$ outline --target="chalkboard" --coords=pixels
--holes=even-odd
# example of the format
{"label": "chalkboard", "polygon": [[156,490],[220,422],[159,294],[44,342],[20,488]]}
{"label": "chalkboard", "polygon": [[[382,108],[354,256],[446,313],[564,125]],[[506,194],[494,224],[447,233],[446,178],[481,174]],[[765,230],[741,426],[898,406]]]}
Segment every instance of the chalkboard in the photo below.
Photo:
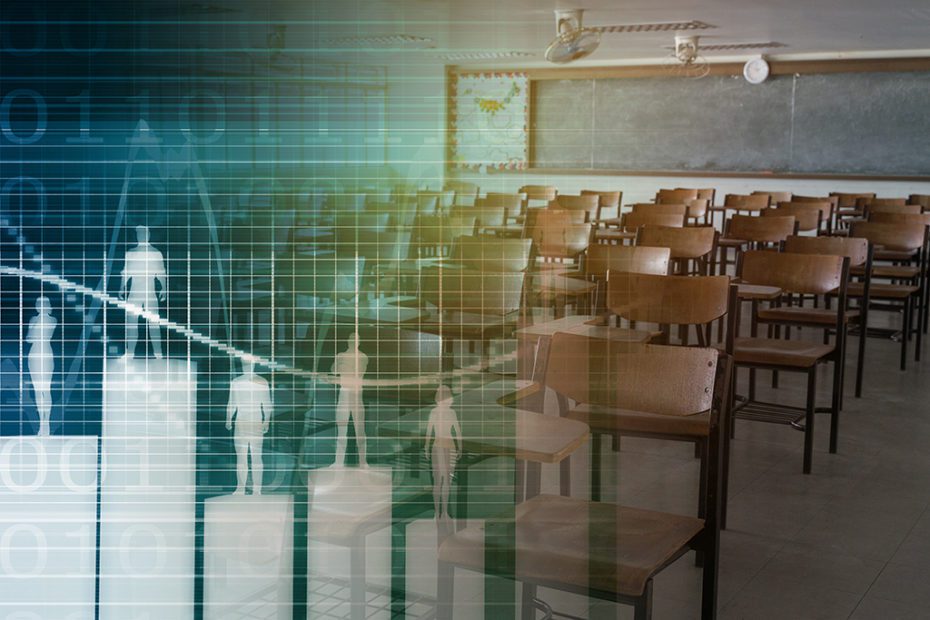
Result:
{"label": "chalkboard", "polygon": [[757,86],[735,76],[708,76],[702,79],[662,78],[558,80],[534,82],[533,99],[533,166],[538,168],[605,169],[636,171],[837,174],[876,176],[930,176],[930,73],[904,72],[900,73],[849,73],[776,76]]}

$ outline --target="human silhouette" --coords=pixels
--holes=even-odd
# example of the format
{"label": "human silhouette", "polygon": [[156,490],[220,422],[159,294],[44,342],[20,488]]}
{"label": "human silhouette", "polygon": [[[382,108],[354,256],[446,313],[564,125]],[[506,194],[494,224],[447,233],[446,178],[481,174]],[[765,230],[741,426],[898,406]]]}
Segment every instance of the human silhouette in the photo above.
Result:
{"label": "human silhouette", "polygon": [[362,382],[367,369],[368,357],[359,347],[359,335],[353,332],[347,340],[348,348],[343,352],[336,355],[332,371],[338,378],[339,392],[336,409],[337,436],[335,466],[340,467],[344,466],[347,437],[347,427],[351,416],[354,427],[360,467],[367,467],[365,424],[365,413]]}
{"label": "human silhouette", "polygon": [[235,421],[234,443],[237,459],[237,487],[232,495],[244,495],[249,469],[249,456],[251,456],[252,488],[252,495],[261,495],[263,475],[262,446],[264,434],[268,431],[272,412],[272,404],[271,393],[268,382],[262,377],[254,372],[254,363],[250,360],[243,360],[243,374],[231,381],[226,423],[226,430],[232,430]]}
{"label": "human silhouette", "polygon": [[51,303],[47,297],[41,296],[36,303],[37,314],[30,320],[26,340],[30,345],[27,362],[40,424],[38,432],[38,436],[50,436],[50,416],[52,404],[51,385],[55,364],[54,356],[51,344],[51,340],[57,327],[57,320],[51,313]]}
{"label": "human silhouette", "polygon": [[[425,457],[432,462],[434,511],[436,519],[449,518],[449,501],[451,481],[458,455],[462,448],[462,434],[456,412],[452,408],[452,392],[448,386],[440,385],[435,394],[436,406],[430,411],[424,448]],[[432,440],[432,451],[430,445]]]}
{"label": "human silhouette", "polygon": [[[166,272],[162,253],[149,243],[149,229],[145,226],[137,226],[135,230],[137,238],[137,245],[126,253],[121,282],[120,297],[142,310],[157,314],[159,307],[158,302],[165,300],[167,291]],[[136,345],[138,334],[138,317],[127,316],[126,331],[126,358],[132,359]],[[149,334],[156,359],[162,357],[161,340],[159,325],[150,322]]]}

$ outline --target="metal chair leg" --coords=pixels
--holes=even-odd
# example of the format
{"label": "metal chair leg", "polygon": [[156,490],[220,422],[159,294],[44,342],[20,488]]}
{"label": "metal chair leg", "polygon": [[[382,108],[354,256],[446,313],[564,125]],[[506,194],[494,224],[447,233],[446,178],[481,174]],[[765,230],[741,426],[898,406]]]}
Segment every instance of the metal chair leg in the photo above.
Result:
{"label": "metal chair leg", "polygon": [[814,433],[814,427],[816,396],[816,382],[817,368],[816,363],[808,372],[806,415],[804,442],[803,474],[811,474]]}

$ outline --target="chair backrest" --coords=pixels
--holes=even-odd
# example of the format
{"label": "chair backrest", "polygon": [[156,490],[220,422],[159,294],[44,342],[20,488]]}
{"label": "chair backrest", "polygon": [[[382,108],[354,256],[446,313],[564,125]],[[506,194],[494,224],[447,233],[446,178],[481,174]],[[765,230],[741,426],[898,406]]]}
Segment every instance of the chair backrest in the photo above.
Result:
{"label": "chair backrest", "polygon": [[515,271],[495,271],[484,269],[451,269],[431,268],[424,271],[420,281],[420,297],[445,311],[455,311],[473,314],[500,316],[508,315],[520,309],[524,278],[524,273]]}
{"label": "chair backrest", "polygon": [[836,208],[841,208],[846,209],[855,207],[858,199],[863,198],[875,198],[875,193],[854,193],[832,192],[829,194],[837,199]]}
{"label": "chair backrest", "polygon": [[623,192],[619,191],[584,190],[579,193],[583,196],[588,195],[593,195],[598,196],[600,207],[605,208],[617,207],[621,204]]}
{"label": "chair backrest", "polygon": [[480,186],[474,183],[459,181],[448,181],[443,185],[444,190],[455,192],[455,206],[472,206],[475,200],[478,196],[480,192]]}
{"label": "chair backrest", "polygon": [[930,213],[923,213],[880,212],[876,213],[872,213],[869,221],[874,223],[897,224],[922,224],[926,226],[930,226]]}
{"label": "chair backrest", "polygon": [[908,203],[914,205],[920,205],[924,209],[930,209],[930,194],[910,194],[908,199]]}
{"label": "chair backrest", "polygon": [[334,229],[336,244],[343,245],[354,243],[359,239],[359,235],[368,232],[384,232],[388,229],[390,218],[390,213],[352,212],[337,212],[335,219],[335,225]]}
{"label": "chair backrest", "polygon": [[602,220],[618,218],[620,215],[620,207],[623,193],[619,191],[582,190],[580,195],[596,195],[599,199],[599,206],[596,215],[596,220]]}
{"label": "chair backrest", "polygon": [[904,207],[907,203],[908,199],[903,197],[898,198],[859,197],[856,201],[856,208],[867,208],[878,207],[882,208],[889,207]]}
{"label": "chair backrest", "polygon": [[497,226],[502,226],[505,224],[507,215],[507,208],[499,207],[475,206],[470,209],[478,221],[478,227]]}
{"label": "chair backrest", "polygon": [[649,247],[599,244],[591,244],[588,249],[585,259],[585,270],[587,275],[599,279],[605,279],[609,273],[617,274],[622,272],[667,275],[669,271],[669,263],[671,256],[671,250],[667,247]]}
{"label": "chair backrest", "polygon": [[814,196],[798,195],[796,194],[792,196],[791,202],[798,203],[810,203],[829,202],[834,209],[838,206],[838,197],[834,195],[824,196]]}
{"label": "chair backrest", "polygon": [[758,243],[780,243],[795,232],[796,222],[794,216],[777,216],[759,217],[740,215],[734,215],[727,223],[727,237]]}
{"label": "chair backrest", "polygon": [[[415,240],[420,244],[426,246],[439,246],[446,242],[448,238],[446,230],[450,223],[449,217],[441,215],[418,215],[414,223],[413,229],[415,234]],[[474,219],[473,215],[470,219],[472,224],[471,229],[462,234],[473,234],[474,228]]]}
{"label": "chair backrest", "polygon": [[501,208],[506,208],[511,215],[520,212],[525,196],[521,193],[511,194],[505,193],[489,192],[483,199],[479,199],[480,203],[476,201],[476,206]]}
{"label": "chair backrest", "polygon": [[801,206],[805,208],[813,206],[819,210],[822,225],[828,228],[833,211],[833,204],[831,200],[825,198],[821,200],[805,200],[799,201],[793,200],[790,202],[783,202],[777,203],[776,208],[786,207],[790,208],[787,214],[794,214],[789,211],[799,208],[796,206]]}
{"label": "chair backrest", "polygon": [[550,206],[553,205],[558,205],[554,201],[547,209],[529,209],[528,212],[537,211],[541,213],[550,213],[559,214],[569,222],[575,224],[589,223],[588,211],[578,210],[564,209],[557,206]]}
{"label": "chair backrest", "polygon": [[792,192],[788,191],[761,191],[757,190],[752,192],[752,195],[759,195],[768,196],[770,205],[782,202],[792,202]]}
{"label": "chair backrest", "polygon": [[544,383],[556,392],[581,403],[610,406],[630,410],[672,416],[688,416],[708,411],[713,404],[714,384],[719,351],[710,348],[633,344],[558,332],[551,339]]}
{"label": "chair backrest", "polygon": [[799,231],[807,232],[820,230],[824,219],[824,214],[823,210],[829,211],[829,203],[802,203],[780,202],[776,207],[763,210],[760,215],[766,217],[792,216],[795,218]]}
{"label": "chair backrest", "polygon": [[856,222],[851,227],[850,236],[866,238],[874,245],[886,250],[911,252],[921,249],[924,245],[926,237],[926,226],[922,223],[894,223]]}
{"label": "chair backrest", "polygon": [[641,321],[666,325],[704,325],[723,316],[727,311],[729,288],[729,276],[668,276],[622,272],[616,274],[611,272],[608,277],[606,306],[611,313],[631,321]]}
{"label": "chair backrest", "polygon": [[878,204],[874,203],[866,206],[866,210],[870,219],[874,215],[880,213],[907,214],[918,214],[922,213],[922,207],[919,205],[897,204]]}
{"label": "chair backrest", "polygon": [[637,211],[624,214],[622,218],[622,226],[627,229],[637,229],[645,225],[676,227],[683,227],[685,223],[685,219],[684,214],[670,213],[657,213],[647,210]]}
{"label": "chair backrest", "polygon": [[714,249],[717,236],[716,230],[711,226],[703,226],[675,228],[656,226],[643,226],[639,231],[637,246],[644,247],[661,247],[670,248],[671,258],[678,259],[695,259],[709,256]]}
{"label": "chair backrest", "polygon": [[365,210],[366,198],[366,194],[362,193],[340,193],[330,195],[329,199],[331,208],[337,213],[348,212],[356,212]]}
{"label": "chair backrest", "polygon": [[417,204],[417,213],[424,215],[437,215],[440,211],[440,194],[436,192],[428,192],[423,191],[418,192],[416,200]]}
{"label": "chair backrest", "polygon": [[768,251],[751,251],[743,253],[739,262],[738,273],[744,283],[777,287],[786,293],[820,295],[832,292],[845,285],[843,264],[846,257],[835,255],[796,254]]}
{"label": "chair backrest", "polygon": [[477,236],[461,236],[455,241],[452,251],[452,259],[460,263],[468,269],[479,271],[484,270],[488,272],[522,272],[528,268],[531,254],[532,239],[501,238],[494,236],[479,235]]}
{"label": "chair backrest", "polygon": [[687,204],[691,201],[699,198],[699,191],[695,189],[660,189],[655,196],[655,203],[660,204]]}
{"label": "chair backrest", "polygon": [[770,198],[768,194],[754,195],[749,195],[727,194],[725,197],[725,206],[738,211],[758,212],[770,206]]}
{"label": "chair backrest", "polygon": [[672,214],[681,217],[683,221],[688,211],[688,204],[680,203],[636,203],[632,205],[632,213],[638,213],[645,212],[659,214]]}
{"label": "chair backrest", "polygon": [[410,241],[412,233],[408,231],[392,231],[390,232],[376,232],[360,233],[356,249],[359,256],[365,258],[368,265],[380,262],[394,262],[406,260],[409,255]]}
{"label": "chair backrest", "polygon": [[[709,205],[713,205],[715,200],[716,190],[715,188],[695,188],[695,191],[697,191],[697,199],[702,200],[707,200]],[[679,190],[686,189],[691,189],[689,188],[675,188]]]}
{"label": "chair backrest", "polygon": [[532,238],[536,246],[536,254],[543,257],[558,258],[572,258],[577,256],[587,249],[591,240],[592,229],[591,224],[583,222],[578,223],[572,221],[573,212],[557,209],[546,209],[537,214],[532,233]]}
{"label": "chair backrest", "polygon": [[557,197],[558,191],[555,186],[547,185],[524,185],[517,191],[524,194],[527,201],[544,201],[547,203]]}
{"label": "chair backrest", "polygon": [[597,218],[600,201],[599,196],[589,194],[587,195],[560,195],[553,200],[549,202],[549,208],[558,208],[573,211],[580,211],[585,213],[585,221],[592,221]]}
{"label": "chair backrest", "polygon": [[850,259],[850,266],[854,267],[864,265],[868,259],[869,241],[863,238],[832,236],[791,236],[786,240],[784,251],[788,253],[802,254],[831,255],[846,257]]}

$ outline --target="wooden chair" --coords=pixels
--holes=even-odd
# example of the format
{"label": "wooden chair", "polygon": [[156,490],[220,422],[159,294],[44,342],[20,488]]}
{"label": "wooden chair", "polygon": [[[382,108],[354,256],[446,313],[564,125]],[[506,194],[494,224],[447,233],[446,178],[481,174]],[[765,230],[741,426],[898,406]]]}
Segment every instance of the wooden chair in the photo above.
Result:
{"label": "wooden chair", "polygon": [[684,211],[678,210],[674,213],[665,213],[641,210],[637,212],[632,212],[624,214],[622,218],[622,228],[628,231],[637,231],[640,227],[649,225],[653,226],[684,227]]}
{"label": "wooden chair", "polygon": [[897,204],[869,204],[864,207],[864,218],[871,221],[873,215],[878,214],[903,214],[920,215],[922,212],[922,207],[919,205]]}
{"label": "wooden chair", "polygon": [[780,202],[776,207],[763,210],[760,215],[764,217],[776,217],[793,216],[796,221],[798,232],[810,232],[819,233],[824,230],[824,214],[829,212],[829,205],[825,203],[802,203]]}
{"label": "wooden chair", "polygon": [[355,246],[366,233],[375,232],[387,232],[391,216],[387,213],[349,212],[337,212],[334,222],[334,233],[337,252],[341,254],[353,254]]}
{"label": "wooden chair", "polygon": [[792,202],[793,193],[789,191],[764,191],[758,190],[752,192],[751,195],[756,195],[769,196],[769,205],[774,205],[781,202]]}
{"label": "wooden chair", "polygon": [[827,223],[828,230],[832,233],[836,226],[836,216],[838,201],[837,196],[826,196],[822,197],[818,196],[793,195],[792,200],[793,203],[819,203],[828,202],[830,205],[829,217],[824,218]]}
{"label": "wooden chair", "polygon": [[413,234],[417,250],[417,257],[446,256],[457,237],[474,235],[476,219],[473,215],[469,216],[457,215],[452,216],[436,215],[421,215],[416,218],[413,229]]}
{"label": "wooden chair", "polygon": [[[835,344],[818,343],[810,341],[764,338],[757,336],[757,324],[782,325],[782,316],[767,317],[761,313],[757,300],[752,302],[752,331],[749,337],[737,337],[738,321],[733,319],[726,341],[726,351],[733,356],[736,371],[742,367],[750,370],[749,394],[733,407],[734,414],[743,419],[798,425],[798,418],[804,417],[804,442],[803,473],[810,474],[812,463],[815,412],[824,411],[831,413],[830,452],[837,452],[839,412],[841,404],[842,374],[846,337],[847,285],[850,259],[838,256],[779,253],[768,251],[750,251],[742,254],[738,267],[738,275],[743,283],[778,287],[786,294],[827,296],[836,293],[838,302],[830,325],[823,316],[810,324],[825,330],[834,329]],[[807,374],[806,408],[757,401],[755,372],[759,369]],[[825,409],[816,409],[816,383],[818,365],[829,362],[834,363],[832,405]]]}
{"label": "wooden chair", "polygon": [[920,205],[924,211],[930,210],[930,194],[910,194],[908,200],[908,204],[916,205]]}
{"label": "wooden chair", "polygon": [[536,249],[536,256],[546,262],[571,260],[577,263],[582,254],[586,251],[592,239],[592,224],[583,222],[579,223],[572,220],[572,212],[559,209],[546,209],[541,211],[537,216],[533,231],[533,239]]}
{"label": "wooden chair", "polygon": [[544,206],[548,204],[558,196],[558,191],[555,186],[547,185],[525,185],[519,188],[518,192],[525,195],[523,211],[529,208]]}
{"label": "wooden chair", "polygon": [[417,193],[416,199],[418,215],[437,215],[441,214],[440,198],[440,194],[436,192],[422,191]]}
{"label": "wooden chair", "polygon": [[506,207],[490,207],[479,204],[469,210],[476,219],[476,227],[479,232],[483,229],[489,227],[501,227],[505,225],[508,211]]}
{"label": "wooden chair", "polygon": [[[534,602],[538,585],[633,605],[636,620],[651,618],[653,577],[689,550],[696,550],[703,558],[702,617],[706,620],[716,617],[723,442],[727,421],[729,360],[712,349],[624,345],[567,334],[554,335],[550,361],[568,373],[552,376],[556,389],[582,402],[608,405],[619,412],[618,416],[662,430],[689,427],[687,432],[707,446],[705,474],[701,479],[701,505],[706,507],[702,518],[686,517],[561,496],[536,495],[498,519],[488,519],[483,526],[471,526],[443,540],[439,550],[437,619],[451,620],[454,607],[454,569],[458,567],[483,572],[522,582],[523,618],[535,618]],[[511,558],[507,561],[486,562],[492,552]],[[484,546],[494,540],[494,550]]]}
{"label": "wooden chair", "polygon": [[477,199],[480,192],[480,187],[474,183],[458,181],[449,181],[444,184],[444,190],[455,192],[455,197],[454,206],[474,206],[474,201]]}
{"label": "wooden chair", "polygon": [[857,210],[862,210],[871,207],[904,207],[908,202],[908,198],[886,198],[873,197],[864,196],[856,199],[855,206]]}
{"label": "wooden chair", "polygon": [[481,344],[481,369],[487,369],[490,363],[490,342],[494,339],[510,337],[516,327],[521,308],[525,273],[521,271],[492,271],[487,263],[482,261],[479,269],[466,268],[458,269],[428,268],[421,274],[420,289],[420,300],[434,306],[436,310],[432,317],[417,323],[417,330],[443,337],[444,368],[450,370],[453,364],[453,345],[456,340]]}
{"label": "wooden chair", "polygon": [[[802,254],[832,255],[848,258],[851,276],[850,285],[856,276],[856,270],[861,269],[862,293],[858,308],[849,310],[846,314],[847,320],[859,327],[859,340],[855,386],[855,397],[861,397],[863,381],[869,305],[873,254],[872,246],[867,239],[829,236],[815,237],[792,236],[785,241],[784,252]],[[774,316],[789,320],[794,314],[801,322],[820,319],[821,321],[831,312],[814,309],[783,307],[768,312],[774,312]],[[847,286],[847,297],[854,298]],[[843,391],[841,391],[841,409]]]}
{"label": "wooden chair", "polygon": [[623,191],[617,191],[581,190],[581,196],[592,195],[598,196],[599,203],[595,221],[599,223],[604,220],[620,217],[620,206],[622,202]]}
{"label": "wooden chair", "polygon": [[747,248],[759,249],[782,243],[788,237],[796,233],[797,224],[794,216],[776,216],[758,217],[742,215],[735,215],[726,222],[724,229],[724,234],[718,239],[719,257],[719,263],[718,274],[725,274],[728,263],[728,249],[734,249],[737,259],[742,251]]}
{"label": "wooden chair", "polygon": [[484,235],[460,236],[453,245],[450,259],[464,268],[477,271],[484,270],[491,272],[525,272],[530,269],[532,256],[532,239],[510,239]]}
{"label": "wooden chair", "polygon": [[699,198],[699,191],[695,189],[660,189],[656,194],[654,200],[656,204],[687,204]]}
{"label": "wooden chair", "polygon": [[670,342],[672,326],[680,327],[681,341],[686,345],[688,341],[688,327],[695,327],[699,344],[708,347],[710,340],[710,323],[726,315],[729,276],[662,276],[620,272],[608,274],[606,303],[608,314],[635,324],[642,322],[659,325],[653,340],[664,343]]}
{"label": "wooden chair", "polygon": [[831,192],[829,195],[836,198],[835,213],[836,227],[846,223],[845,220],[849,218],[861,218],[864,214],[862,209],[857,206],[857,201],[862,198],[871,199],[876,197],[875,193],[853,193]]}
{"label": "wooden chair", "polygon": [[[624,246],[618,245],[592,244],[588,249],[584,262],[586,279],[596,284],[592,306],[596,313],[606,309],[603,300],[608,273],[639,273],[659,275],[668,275],[671,254],[671,250],[667,247]],[[662,229],[666,230],[683,230],[681,229]]]}
{"label": "wooden chair", "polygon": [[[908,271],[893,269],[897,266],[874,265],[872,271],[872,278],[891,279],[890,283],[872,281],[870,293],[871,310],[890,311],[896,313],[903,311],[901,338],[900,369],[906,370],[907,347],[914,334],[913,323],[916,305],[917,320],[915,360],[920,361],[925,308],[923,301],[922,288],[925,282],[928,227],[923,224],[855,222],[849,231],[852,236],[868,239],[873,245],[875,260],[891,260],[897,262],[914,263]],[[862,295],[862,287],[855,283],[850,286],[850,295],[857,296]],[[869,328],[869,332],[894,336],[894,332]]]}
{"label": "wooden chair", "polygon": [[672,228],[646,225],[640,228],[636,243],[640,247],[664,247],[670,249],[672,259],[677,265],[675,273],[681,275],[689,274],[710,275],[710,267],[716,252],[718,235],[717,231],[711,226]]}
{"label": "wooden chair", "polygon": [[752,194],[748,195],[728,194],[725,197],[724,207],[738,214],[749,214],[753,213],[757,214],[762,210],[767,208],[771,205],[770,194]]}
{"label": "wooden chair", "polygon": [[713,196],[713,189],[707,195],[706,190],[690,189],[680,189],[670,190],[664,189],[657,192],[655,199],[655,204],[682,204],[687,205],[686,221],[696,224],[701,220],[705,224],[709,224],[709,217],[710,213],[709,208],[712,204]]}
{"label": "wooden chair", "polygon": [[680,217],[684,222],[688,212],[688,205],[683,203],[634,203],[631,208],[631,213],[671,214]]}
{"label": "wooden chair", "polygon": [[485,208],[504,208],[506,213],[507,218],[514,218],[523,213],[524,209],[525,194],[520,193],[512,194],[488,192],[485,197],[477,200],[474,206]]}
{"label": "wooden chair", "polygon": [[584,213],[584,222],[592,222],[597,219],[600,202],[600,198],[595,195],[588,194],[575,196],[571,195],[560,195],[548,204],[548,209],[560,209],[568,211],[580,212]]}

